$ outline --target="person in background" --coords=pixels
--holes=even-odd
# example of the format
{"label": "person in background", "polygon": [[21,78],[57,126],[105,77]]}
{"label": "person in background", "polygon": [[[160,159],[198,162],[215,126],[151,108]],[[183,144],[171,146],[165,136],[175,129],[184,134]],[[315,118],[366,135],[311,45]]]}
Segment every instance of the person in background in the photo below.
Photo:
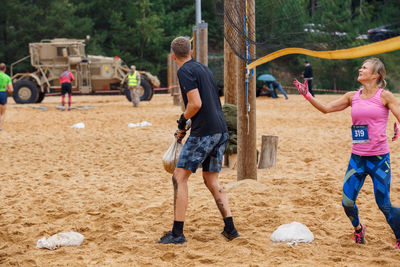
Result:
{"label": "person in background", "polygon": [[65,102],[65,94],[68,94],[68,111],[72,110],[71,109],[72,88],[71,81],[75,79],[73,75],[68,69],[69,68],[65,67],[63,73],[61,73],[60,78],[61,90],[62,102],[61,100],[62,107],[62,111],[65,111],[65,106],[64,108]]}
{"label": "person in background", "polygon": [[305,68],[304,69],[303,75],[302,75],[305,80],[308,84],[308,89],[311,95],[314,97],[314,93],[312,89],[313,74],[313,70],[311,64],[310,65],[309,61],[305,60],[304,63]]}
{"label": "person in background", "polygon": [[130,92],[132,104],[133,104],[133,107],[138,107],[140,100],[138,88],[138,86],[140,83],[140,75],[135,66],[133,64],[130,68],[130,70],[128,76],[128,88]]}
{"label": "person in background", "polygon": [[190,135],[182,149],[172,179],[174,191],[174,220],[172,230],[166,233],[157,243],[164,244],[182,244],[186,242],[183,229],[188,201],[188,180],[191,174],[195,172],[202,164],[202,173],[204,182],[211,193],[222,216],[225,226],[221,233],[228,241],[240,237],[234,225],[226,191],[219,184],[218,178],[222,165],[222,161],[226,143],[229,137],[225,119],[222,109],[215,79],[209,68],[193,59],[191,55],[191,43],[189,39],[181,36],[174,39],[171,44],[172,56],[180,67],[177,74],[185,107],[185,111],[178,120],[178,129],[175,136],[180,143],[186,133],[186,123],[190,118],[192,122]]}
{"label": "person in background", "polygon": [[13,93],[13,88],[11,78],[5,73],[6,69],[6,64],[4,63],[0,63],[0,131],[1,131],[5,120],[5,116],[7,104],[7,92],[9,95]]}
{"label": "person in background", "polygon": [[[357,91],[348,92],[337,99],[327,104],[321,102],[310,94],[307,81],[303,85],[295,79],[295,85],[299,91],[315,108],[324,113],[339,112],[351,106],[352,128],[352,151],[346,173],[344,177],[342,203],[344,210],[354,228],[354,239],[356,244],[364,244],[366,228],[360,221],[358,208],[356,204],[356,199],[368,174],[371,178],[373,183],[375,199],[378,206],[395,235],[396,241],[395,249],[400,249],[400,209],[392,206],[390,199],[391,169],[390,162],[390,151],[386,134],[389,111],[400,121],[400,106],[395,96],[385,88],[386,84],[385,78],[386,72],[384,64],[377,58],[371,58],[364,61],[359,71],[357,80],[362,84],[361,88]],[[395,122],[393,142],[400,136],[400,127]]]}
{"label": "person in background", "polygon": [[270,88],[272,95],[273,98],[278,98],[277,94],[276,93],[276,89],[277,89],[284,95],[286,100],[288,99],[288,97],[286,93],[282,87],[282,86],[279,82],[275,80],[267,83],[269,88]]}

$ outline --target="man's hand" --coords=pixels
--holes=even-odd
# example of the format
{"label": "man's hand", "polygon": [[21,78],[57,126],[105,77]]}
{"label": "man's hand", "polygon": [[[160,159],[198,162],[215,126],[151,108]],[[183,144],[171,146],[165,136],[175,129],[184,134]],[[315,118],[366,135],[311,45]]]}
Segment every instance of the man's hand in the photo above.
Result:
{"label": "man's hand", "polygon": [[397,140],[400,135],[400,126],[396,123],[394,123],[394,137],[393,135],[392,141],[393,141]]}
{"label": "man's hand", "polygon": [[187,131],[178,129],[174,134],[174,136],[177,140],[178,143],[181,143],[186,134],[186,132]]}
{"label": "man's hand", "polygon": [[178,125],[178,129],[181,130],[185,130],[187,119],[185,119],[184,114],[185,113],[182,113],[179,119],[180,120],[177,120]]}
{"label": "man's hand", "polygon": [[308,89],[308,85],[307,80],[306,78],[304,84],[300,83],[296,78],[294,81],[294,84],[297,88],[300,94],[303,95],[308,101],[311,97],[312,99],[312,96]]}

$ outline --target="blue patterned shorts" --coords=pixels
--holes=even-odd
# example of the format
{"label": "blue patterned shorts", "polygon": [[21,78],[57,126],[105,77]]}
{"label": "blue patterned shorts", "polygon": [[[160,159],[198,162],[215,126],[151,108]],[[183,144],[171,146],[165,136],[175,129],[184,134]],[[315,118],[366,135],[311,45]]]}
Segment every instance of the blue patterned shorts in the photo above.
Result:
{"label": "blue patterned shorts", "polygon": [[220,172],[222,165],[223,156],[225,149],[225,145],[229,137],[228,133],[217,133],[209,136],[197,137],[189,136],[181,151],[176,167],[179,168],[183,168],[189,170],[193,173],[202,165],[203,171],[206,172]]}

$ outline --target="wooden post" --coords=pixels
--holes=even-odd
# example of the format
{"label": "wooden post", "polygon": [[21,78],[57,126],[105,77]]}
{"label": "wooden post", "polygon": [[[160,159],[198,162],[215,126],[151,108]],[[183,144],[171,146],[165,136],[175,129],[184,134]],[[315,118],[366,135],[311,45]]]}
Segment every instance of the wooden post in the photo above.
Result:
{"label": "wooden post", "polygon": [[[248,97],[249,111],[246,103],[246,63],[240,59],[238,75],[238,83],[239,83],[237,96],[238,110],[238,139],[237,178],[238,180],[249,179],[257,180],[257,167],[256,132],[256,101],[255,78],[255,73],[250,80],[248,88]],[[248,0],[251,2],[248,6],[248,13],[252,19],[249,23],[248,27],[255,31],[255,11],[254,9],[255,5],[254,0]],[[255,47],[252,43],[249,48],[250,57],[255,58]],[[242,16],[236,20],[243,19],[244,2],[240,1],[239,8],[241,15]],[[241,41],[242,50],[243,52],[246,45],[244,36],[240,36],[239,40]],[[239,32],[244,32],[243,24]]]}
{"label": "wooden post", "polygon": [[182,101],[180,100],[181,96],[179,84],[177,75],[178,67],[179,69],[178,65],[175,60],[172,59],[172,82],[171,93],[173,97],[173,104],[178,106],[182,104],[181,103]]}
{"label": "wooden post", "polygon": [[[232,104],[237,105],[237,101],[238,79],[237,75],[238,69],[238,58],[233,51],[230,46],[228,42],[224,39],[224,104]],[[237,37],[232,36],[233,30],[231,25],[228,20],[226,16],[224,16],[224,28],[225,36],[230,36],[234,38],[239,38]],[[234,4],[232,0],[224,0],[224,8],[227,9],[230,5]]]}
{"label": "wooden post", "polygon": [[278,136],[271,136],[263,135],[262,138],[261,156],[258,168],[260,169],[274,167],[276,164],[276,160],[278,141]]}
{"label": "wooden post", "polygon": [[208,24],[204,22],[201,23],[197,25],[198,36],[199,52],[197,61],[200,62],[205,65],[208,66]]}
{"label": "wooden post", "polygon": [[169,53],[167,59],[168,64],[167,67],[167,73],[168,89],[172,97],[173,90],[172,92],[173,79],[172,77],[173,73],[172,68],[172,64],[173,58],[172,60],[172,55],[173,54]]}
{"label": "wooden post", "polygon": [[197,60],[198,57],[197,52],[197,26],[193,26],[192,29],[193,38],[192,43],[192,58],[196,60]]}

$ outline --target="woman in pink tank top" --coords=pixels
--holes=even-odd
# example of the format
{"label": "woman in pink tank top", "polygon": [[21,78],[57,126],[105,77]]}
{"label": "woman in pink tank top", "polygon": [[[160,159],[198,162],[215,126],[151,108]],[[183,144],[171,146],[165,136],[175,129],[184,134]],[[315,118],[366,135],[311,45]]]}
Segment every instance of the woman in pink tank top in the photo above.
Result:
{"label": "woman in pink tank top", "polygon": [[[391,179],[390,154],[386,133],[389,111],[400,121],[400,106],[394,95],[385,89],[386,83],[385,79],[386,71],[383,63],[377,57],[365,60],[359,71],[358,80],[363,86],[357,91],[352,91],[345,94],[336,100],[326,104],[321,102],[310,94],[306,83],[302,84],[295,80],[295,84],[301,94],[317,109],[323,113],[338,112],[351,107],[352,124],[351,129],[353,142],[352,151],[349,163],[344,179],[342,201],[342,205],[354,228],[354,237],[355,243],[364,244],[366,227],[360,223],[356,201],[358,195],[368,174],[371,178],[374,186],[375,198],[379,208],[383,213],[395,236],[396,240],[395,248],[400,250],[400,209],[393,206],[390,201],[390,183]],[[400,128],[395,122],[393,142],[400,136]]]}

